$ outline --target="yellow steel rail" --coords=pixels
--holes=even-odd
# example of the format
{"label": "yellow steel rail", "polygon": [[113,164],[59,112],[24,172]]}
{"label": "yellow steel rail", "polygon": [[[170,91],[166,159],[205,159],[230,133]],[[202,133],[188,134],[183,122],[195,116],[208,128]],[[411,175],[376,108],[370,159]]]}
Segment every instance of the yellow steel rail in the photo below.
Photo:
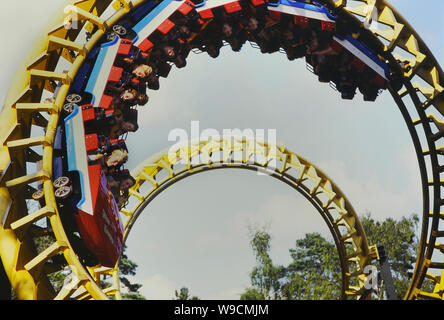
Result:
{"label": "yellow steel rail", "polygon": [[[133,1],[131,5],[125,1],[120,1],[121,5],[111,17],[106,20],[99,18],[111,4],[112,0],[90,1],[67,2],[63,13],[50,23],[50,31],[41,35],[12,84],[1,114],[0,140],[3,146],[0,153],[0,222],[0,255],[9,280],[19,299],[60,299],[85,298],[104,299],[108,298],[94,277],[94,270],[88,270],[82,265],[68,240],[63,228],[56,203],[51,179],[52,173],[53,141],[60,112],[71,83],[87,54],[104,34],[107,28],[130,11],[133,6],[141,1]],[[55,271],[51,268],[51,258],[61,252],[75,275],[74,280],[57,293],[48,279],[48,274]],[[53,232],[53,243],[38,253],[34,243],[33,223],[48,218]],[[41,184],[44,194],[44,206],[29,214],[25,196],[26,190],[33,183]],[[29,174],[26,169],[27,155],[31,147],[40,147],[42,152],[38,171]],[[77,40],[80,30],[89,23],[99,26],[87,43]],[[66,72],[60,73],[55,70],[62,58],[69,62],[71,68]],[[59,88],[55,97],[48,102],[42,100],[43,92],[55,92],[54,83],[58,84]],[[44,127],[44,134],[39,137],[31,136],[31,128],[37,125]],[[67,28],[71,23],[76,23],[79,28]]]}
{"label": "yellow steel rail", "polygon": [[[15,77],[1,114],[0,139],[2,143],[0,154],[0,255],[9,279],[19,298],[24,299],[80,298],[106,299],[108,295],[119,294],[116,286],[105,291],[100,288],[98,280],[101,274],[110,274],[111,270],[100,267],[85,269],[79,260],[64,232],[55,201],[51,179],[52,175],[52,145],[60,112],[71,83],[88,53],[111,25],[144,1],[106,0],[85,0],[69,3],[71,10],[62,14],[52,21],[50,30],[38,38],[28,58]],[[444,200],[441,195],[444,147],[441,140],[444,134],[443,72],[433,55],[412,27],[386,0],[362,0],[350,2],[343,0],[321,0],[337,14],[357,27],[353,32],[365,42],[377,47],[380,58],[388,62],[400,79],[401,90],[391,85],[389,89],[403,116],[410,132],[416,150],[421,177],[423,197],[423,214],[420,246],[414,273],[406,299],[428,298],[444,299],[444,266],[435,253],[444,251],[442,240],[444,233],[438,226],[444,216],[441,211]],[[57,293],[46,275],[52,271],[50,259],[61,252],[76,276],[74,281]],[[37,252],[33,240],[35,236],[33,223],[42,219],[49,219],[54,235],[54,242],[41,252]],[[29,213],[25,195],[32,184],[39,184],[43,186],[45,206]],[[78,36],[83,27],[93,30],[92,25],[97,26],[91,38],[85,42],[78,41]],[[62,59],[71,66],[67,72],[56,72],[56,67]],[[42,151],[41,160],[31,156],[30,147],[39,147]],[[37,126],[45,128],[42,136],[31,136],[31,129]],[[27,172],[26,167],[28,162],[39,162],[38,168],[33,172]],[[56,92],[53,99],[48,101],[42,100],[45,92]],[[103,17],[112,4],[114,11],[110,17]],[[67,20],[70,24],[78,23],[79,28],[65,28]],[[433,291],[425,289],[429,283],[433,286]],[[407,104],[414,104],[414,110],[408,109]]]}
{"label": "yellow steel rail", "polygon": [[[413,276],[405,299],[444,299],[444,264],[438,253],[444,253],[443,239],[444,233],[438,224],[443,218],[441,207],[444,203],[442,192],[441,174],[444,170],[443,161],[443,147],[441,139],[444,135],[443,117],[444,113],[444,75],[442,69],[428,47],[405,18],[390,5],[388,1],[378,0],[360,0],[356,1],[336,0],[325,0],[324,3],[332,8],[336,8],[359,26],[359,34],[369,39],[374,45],[379,47],[379,56],[390,65],[400,77],[402,85],[401,89],[389,87],[390,92],[398,106],[410,132],[416,150],[421,177],[423,198],[423,211],[420,246]],[[434,290],[426,290],[430,286]],[[432,168],[428,173],[427,167]],[[414,109],[407,107],[413,105]]]}
{"label": "yellow steel rail", "polygon": [[[236,136],[223,136],[186,143],[163,151],[149,158],[130,173],[136,178],[136,183],[130,190],[129,205],[121,210],[125,218],[125,240],[139,217],[150,202],[163,191],[175,183],[183,179],[205,171],[226,168],[236,168],[259,171],[283,181],[306,197],[313,205],[321,215],[328,226],[337,246],[342,270],[342,299],[353,298],[359,298],[365,288],[366,279],[365,268],[375,258],[374,251],[369,249],[364,231],[352,206],[346,197],[330,178],[319,169],[309,162],[291,151],[283,145],[276,146],[268,143]],[[114,272],[114,280],[113,289],[120,289],[115,287],[119,280],[118,264]]]}

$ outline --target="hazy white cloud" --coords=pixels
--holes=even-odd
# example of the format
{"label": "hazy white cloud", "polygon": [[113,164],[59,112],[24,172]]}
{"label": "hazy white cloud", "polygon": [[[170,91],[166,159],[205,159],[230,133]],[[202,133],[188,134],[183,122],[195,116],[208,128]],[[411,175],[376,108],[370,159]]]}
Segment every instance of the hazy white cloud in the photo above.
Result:
{"label": "hazy white cloud", "polygon": [[66,1],[64,0],[25,0],[23,1],[17,1],[13,3],[3,4],[2,10],[0,16],[0,28],[3,32],[3,40],[5,44],[0,52],[0,64],[2,72],[0,79],[0,108],[2,108],[12,79],[34,43],[37,35],[43,31],[43,28],[47,27],[48,21],[55,13],[62,9]]}
{"label": "hazy white cloud", "polygon": [[318,232],[330,239],[330,233],[328,228],[321,216],[308,200],[295,190],[290,190],[284,194],[271,194],[269,198],[262,202],[260,207],[255,211],[251,211],[246,208],[235,217],[236,224],[239,235],[250,227],[257,229],[264,229],[272,235],[270,254],[275,263],[282,264],[290,262],[289,248],[294,248],[296,240],[304,237],[306,233]]}
{"label": "hazy white cloud", "polygon": [[386,160],[396,164],[404,176],[395,176],[399,181],[393,180],[393,176],[386,176],[378,172],[378,168],[371,168],[366,172],[358,177],[351,176],[348,171],[345,162],[341,160],[330,160],[320,164],[322,168],[344,193],[351,203],[358,215],[363,214],[369,210],[375,218],[382,219],[389,217],[399,218],[403,216],[408,216],[413,213],[421,213],[422,197],[420,182],[419,171],[416,158],[409,148],[404,148],[395,159],[388,159]]}
{"label": "hazy white cloud", "polygon": [[213,294],[208,295],[205,299],[206,300],[239,300],[240,296],[244,291],[245,288],[234,288],[232,289],[222,290],[217,292]]}
{"label": "hazy white cloud", "polygon": [[[192,120],[200,120],[203,128],[215,128],[221,132],[223,128],[278,128],[278,140],[283,141],[289,148],[302,155],[329,175],[345,193],[359,214],[368,209],[377,218],[406,216],[422,204],[417,162],[405,125],[393,102],[385,95],[374,104],[363,103],[359,95],[353,102],[343,101],[325,84],[318,84],[315,76],[306,71],[304,60],[290,64],[282,54],[262,55],[245,45],[241,53],[234,53],[224,48],[220,58],[215,60],[204,55],[191,54],[186,69],[173,68],[169,80],[161,79],[161,90],[151,93],[149,104],[140,110],[140,128],[137,134],[128,136],[128,144],[131,154],[128,167],[133,168],[147,157],[170,145],[167,139],[169,131],[174,128],[188,129]],[[255,174],[225,171],[194,176],[172,187],[153,201],[130,235],[128,256],[139,264],[136,282],[143,283],[141,293],[151,299],[172,299],[175,290],[188,285],[192,294],[207,299],[237,299],[243,288],[249,285],[248,273],[254,265],[254,257],[248,243],[248,225],[268,225],[272,238],[272,257],[276,263],[285,263],[289,256],[288,251],[296,239],[308,232],[329,233],[326,225],[305,198],[272,178],[257,178]],[[7,31],[10,39],[0,52],[2,75],[0,79],[0,98],[2,103],[17,68],[22,61],[33,40],[52,14],[66,0],[28,0],[8,4],[8,8],[1,13],[0,28]],[[428,15],[418,15],[413,2],[397,1],[418,24]],[[427,29],[427,38],[433,41],[441,25],[426,20],[421,30]],[[439,40],[431,44],[440,51]]]}
{"label": "hazy white cloud", "polygon": [[174,296],[175,290],[180,290],[179,285],[175,282],[167,278],[161,274],[155,274],[151,276],[140,280],[129,277],[132,281],[142,284],[140,291],[139,289],[140,294],[144,295],[147,299],[152,300],[171,300]]}
{"label": "hazy white cloud", "polygon": [[[182,285],[173,280],[167,278],[165,275],[159,273],[143,279],[137,279],[133,277],[127,277],[132,282],[142,284],[142,286],[139,290],[139,293],[146,297],[149,300],[169,300],[175,297],[174,294],[175,290],[180,291],[181,288],[188,287],[190,296],[195,296],[205,300],[238,300],[244,289],[243,287],[228,289],[216,290],[204,296],[200,295],[192,286]],[[125,292],[124,285],[121,290]]]}

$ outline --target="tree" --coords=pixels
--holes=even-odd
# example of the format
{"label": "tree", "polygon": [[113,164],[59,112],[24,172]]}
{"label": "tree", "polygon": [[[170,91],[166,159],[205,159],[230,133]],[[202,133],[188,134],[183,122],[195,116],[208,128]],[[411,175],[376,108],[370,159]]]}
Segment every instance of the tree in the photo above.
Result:
{"label": "tree", "polygon": [[288,266],[280,266],[274,265],[269,254],[271,237],[265,230],[258,230],[254,234],[250,243],[256,256],[257,265],[253,269],[250,276],[252,286],[246,289],[239,299],[244,300],[264,300],[273,299],[277,300],[284,299],[288,300],[303,299],[307,300],[318,299],[332,299],[332,297],[339,297],[340,289],[338,282],[341,273],[339,262],[335,245],[327,241],[318,233],[307,234],[304,238],[296,241],[296,249],[290,249],[290,254],[293,260]]}
{"label": "tree", "polygon": [[256,288],[253,288],[249,287],[251,288],[246,288],[244,293],[240,295],[240,300],[265,300],[265,297],[263,293],[261,292]]}
{"label": "tree", "polygon": [[264,231],[258,231],[252,239],[251,244],[256,255],[257,264],[252,271],[251,276],[252,285],[256,287],[260,288],[260,292],[266,300],[279,298],[279,293],[281,286],[279,279],[282,277],[283,267],[279,266],[274,266],[272,260],[269,255],[271,236]]}
{"label": "tree", "polygon": [[241,300],[261,300],[280,299],[281,285],[280,280],[283,276],[284,268],[281,266],[274,266],[271,258],[269,254],[271,236],[264,230],[260,230],[255,232],[250,242],[250,244],[256,256],[256,261],[257,263],[250,274],[252,288],[246,289],[245,293],[240,296]]}
{"label": "tree", "polygon": [[120,280],[123,285],[128,289],[128,293],[122,294],[122,300],[147,300],[144,296],[139,293],[139,289],[143,286],[141,284],[131,283],[127,276],[132,276],[136,275],[136,270],[138,266],[137,264],[128,258],[125,252],[126,247],[125,245],[119,264],[120,276]]}
{"label": "tree", "polygon": [[182,287],[179,292],[176,289],[174,293],[175,295],[175,299],[172,300],[199,300],[201,299],[196,296],[190,296],[189,291],[190,290],[186,287]]}
{"label": "tree", "polygon": [[[37,252],[41,252],[50,246],[55,240],[54,235],[48,234],[40,237],[34,238],[34,242],[36,247]],[[64,280],[66,276],[62,269],[52,273],[48,275],[48,278],[51,283],[56,291],[58,290],[63,286]],[[66,264],[66,261],[61,253],[59,253],[50,259],[50,262],[60,266],[60,268],[63,268],[63,265]]]}
{"label": "tree", "polygon": [[373,219],[369,212],[361,218],[361,222],[366,234],[369,243],[374,244],[380,244],[384,245],[385,249],[392,272],[395,289],[399,298],[403,297],[407,291],[412,275],[417,252],[419,247],[419,240],[417,236],[417,232],[419,220],[418,216],[414,214],[409,217],[403,217],[398,221],[388,218],[381,222]]}
{"label": "tree", "polygon": [[341,271],[339,257],[337,251],[336,246],[322,237],[319,233],[309,233],[302,239],[296,240],[296,248],[290,250],[290,255],[293,260],[285,269],[285,280],[282,289],[282,296],[286,299],[312,300],[317,299],[337,299],[340,295],[341,286],[340,288]]}
{"label": "tree", "polygon": [[[122,300],[147,300],[144,296],[139,293],[139,289],[143,286],[141,284],[133,283],[126,277],[136,275],[137,264],[128,258],[125,252],[127,247],[125,246],[119,263],[120,277],[121,282],[128,290],[128,292],[122,294]],[[67,275],[62,270],[49,274],[49,280],[57,291],[62,287]],[[35,238],[34,240],[38,252],[42,251],[53,243],[54,239],[52,235],[46,235],[46,236]],[[53,262],[62,266],[67,264],[61,253],[51,259]],[[101,282],[102,287],[106,287],[111,285],[106,280]]]}
{"label": "tree", "polygon": [[[312,300],[325,299],[339,299],[341,292],[341,271],[339,258],[335,244],[325,239],[318,233],[307,233],[304,238],[296,240],[296,247],[289,250],[292,260],[288,266],[274,266],[269,254],[271,236],[265,230],[256,230],[252,236],[250,244],[255,254],[257,262],[250,275],[251,287],[247,288],[241,296],[241,300],[292,299]],[[419,219],[415,214],[410,217],[404,217],[398,221],[388,218],[381,222],[374,220],[369,213],[360,219],[370,244],[381,244],[385,246],[392,269],[396,289],[399,297],[404,295],[408,287],[416,258],[416,254],[418,246],[418,238],[416,234]]]}
{"label": "tree", "polygon": [[[139,293],[139,289],[143,286],[141,284],[133,283],[126,276],[133,276],[136,274],[137,264],[128,258],[126,254],[125,255],[126,246],[124,246],[121,258],[119,263],[120,275],[120,282],[128,289],[128,293],[122,294],[122,299],[127,300],[147,300],[144,296]],[[62,253],[58,253],[47,261],[57,270],[48,275],[48,279],[56,291],[60,290],[64,284],[67,274],[63,269],[67,264],[67,263]],[[45,223],[35,224],[32,227],[42,236],[34,237],[33,239],[36,250],[39,253],[43,251],[55,242],[56,240],[51,230],[50,224],[48,219],[46,219]],[[28,209],[28,212],[35,212],[41,207],[34,201],[26,200],[26,205]],[[2,275],[2,266],[0,260],[0,280],[9,281],[4,273]],[[11,290],[11,299],[16,300],[17,296],[12,287]],[[102,286],[104,287],[111,286],[108,282],[102,280]]]}

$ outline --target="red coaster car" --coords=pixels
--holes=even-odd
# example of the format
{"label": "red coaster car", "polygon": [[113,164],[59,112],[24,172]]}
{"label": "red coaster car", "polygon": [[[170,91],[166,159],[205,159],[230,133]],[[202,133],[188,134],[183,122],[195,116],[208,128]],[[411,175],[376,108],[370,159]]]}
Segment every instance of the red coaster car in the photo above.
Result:
{"label": "red coaster car", "polygon": [[123,249],[123,227],[119,217],[119,210],[113,195],[108,187],[107,179],[102,168],[101,164],[91,164],[87,154],[99,150],[102,146],[97,134],[85,135],[84,120],[87,116],[87,110],[83,111],[79,106],[73,103],[71,112],[64,120],[63,124],[59,126],[55,139],[54,175],[55,179],[54,183],[55,193],[63,222],[68,236],[74,248],[86,265],[92,266],[98,264],[109,267],[114,267]]}

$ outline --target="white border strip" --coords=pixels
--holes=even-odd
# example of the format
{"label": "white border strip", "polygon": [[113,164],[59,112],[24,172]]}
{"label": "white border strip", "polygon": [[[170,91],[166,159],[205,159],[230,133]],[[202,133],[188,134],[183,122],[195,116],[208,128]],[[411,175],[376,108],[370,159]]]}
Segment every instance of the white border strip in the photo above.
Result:
{"label": "white border strip", "polygon": [[107,48],[107,52],[98,76],[97,77],[94,88],[91,93],[94,95],[94,107],[98,107],[104,93],[115,59],[121,43],[121,38],[119,37],[118,41],[113,45]]}
{"label": "white border strip", "polygon": [[388,80],[385,73],[385,70],[379,65],[369,57],[347,40],[342,40],[334,36],[332,39],[340,44],[358,58],[364,63],[371,68],[376,72],[382,77],[387,80]]}
{"label": "white border strip", "polygon": [[268,10],[273,11],[289,14],[299,16],[303,16],[311,19],[315,19],[334,23],[336,22],[327,16],[327,14],[310,10],[302,8],[284,5],[282,4],[277,7],[268,6]]}
{"label": "white border strip", "polygon": [[133,44],[138,47],[148,36],[149,36],[172,14],[186,1],[174,1],[171,3],[166,7],[155,17],[142,29],[140,31],[138,34],[139,37],[138,40]]}
{"label": "white border strip", "polygon": [[237,0],[207,0],[204,5],[198,8],[196,8],[196,11],[199,12],[205,10],[210,9],[224,5],[231,3],[238,2]]}
{"label": "white border strip", "polygon": [[80,106],[78,114],[73,117],[71,121],[72,121],[73,136],[75,143],[74,147],[75,157],[76,164],[75,162],[76,169],[81,172],[81,179],[83,179],[83,186],[84,202],[78,207],[83,211],[91,215],[94,215],[91,191],[88,163],[88,158],[86,150],[85,134],[84,127],[83,118],[83,114]]}

